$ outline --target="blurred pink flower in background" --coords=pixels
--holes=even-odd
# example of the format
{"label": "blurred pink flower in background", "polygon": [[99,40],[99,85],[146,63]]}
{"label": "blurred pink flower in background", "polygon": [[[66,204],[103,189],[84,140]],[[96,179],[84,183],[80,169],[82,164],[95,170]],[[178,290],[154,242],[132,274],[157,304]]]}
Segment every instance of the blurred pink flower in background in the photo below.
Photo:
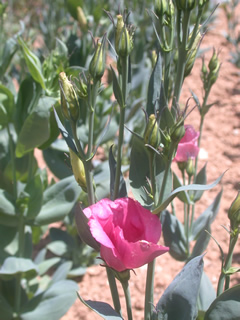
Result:
{"label": "blurred pink flower in background", "polygon": [[160,255],[167,252],[169,248],[157,244],[160,238],[161,232],[161,224],[158,216],[154,215],[148,210],[144,208],[136,201],[130,198],[122,198],[114,201],[108,199],[104,199],[93,205],[84,209],[84,213],[89,220],[89,224],[92,235],[101,245],[100,252],[102,258],[108,266],[120,272],[127,269],[131,269],[140,267],[145,264],[150,262],[155,258]]}
{"label": "blurred pink flower in background", "polygon": [[179,142],[177,150],[176,155],[173,161],[180,162],[187,162],[189,158],[194,159],[196,158],[199,152],[198,143],[199,132],[196,132],[192,126],[190,125],[184,125],[185,129],[185,134],[183,138]]}

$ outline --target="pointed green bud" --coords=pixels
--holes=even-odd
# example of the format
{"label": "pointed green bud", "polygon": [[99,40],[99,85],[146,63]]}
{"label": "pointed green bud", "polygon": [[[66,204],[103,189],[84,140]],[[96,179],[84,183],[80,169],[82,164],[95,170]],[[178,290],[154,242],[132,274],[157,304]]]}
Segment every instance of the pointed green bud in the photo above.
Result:
{"label": "pointed green bud", "polygon": [[161,18],[167,13],[168,7],[168,1],[166,0],[155,0],[155,5],[154,10],[156,14],[159,18]]}
{"label": "pointed green bud", "polygon": [[203,8],[207,3],[208,5],[210,1],[208,0],[198,0],[198,6],[199,8]]}
{"label": "pointed green bud", "polygon": [[80,77],[78,84],[79,82],[79,87],[77,91],[79,97],[84,100],[87,99],[88,95],[87,86]]}
{"label": "pointed green bud", "polygon": [[185,130],[183,121],[182,121],[178,124],[176,124],[171,135],[171,139],[172,141],[177,143],[182,139],[185,134]]}
{"label": "pointed green bud", "polygon": [[79,117],[79,107],[78,98],[72,83],[68,79],[65,73],[62,71],[59,75],[60,88],[61,94],[61,104],[62,112],[65,118],[69,120],[77,121]]}
{"label": "pointed green bud", "polygon": [[77,8],[77,17],[80,28],[84,31],[86,31],[88,26],[87,24],[87,20],[83,11],[81,7],[79,5]]}
{"label": "pointed green bud", "polygon": [[232,203],[230,208],[229,209],[228,214],[228,218],[229,218],[231,223],[231,227],[233,230],[237,228],[240,224],[240,192],[238,192],[238,194],[234,201]]}
{"label": "pointed green bud", "polygon": [[131,52],[133,47],[132,38],[132,37],[129,33],[129,31],[123,21],[123,19],[122,15],[118,15],[117,18],[117,22],[115,36],[115,49],[117,53],[120,57],[126,58]]}
{"label": "pointed green bud", "polygon": [[74,175],[75,179],[79,185],[83,190],[83,191],[87,192],[87,187],[86,180],[85,171],[83,163],[80,159],[75,153],[75,152],[70,149],[69,150],[70,158],[72,170]]}
{"label": "pointed green bud", "polygon": [[185,11],[189,11],[193,10],[193,9],[195,6],[197,1],[195,0],[175,0],[175,2],[177,6],[178,10]]}
{"label": "pointed green bud", "polygon": [[[190,74],[195,62],[196,57],[198,50],[200,42],[202,38],[200,31],[196,34],[196,35],[191,49],[188,51],[187,56],[187,60],[184,73],[184,77],[186,77]],[[192,33],[191,33],[188,41],[191,41]]]}
{"label": "pointed green bud", "polygon": [[160,132],[157,120],[154,114],[151,114],[149,117],[147,125],[145,130],[144,137],[144,143],[150,145],[154,148],[156,149],[159,146],[161,138]]}
{"label": "pointed green bud", "polygon": [[215,50],[213,50],[213,54],[211,59],[210,60],[208,65],[209,69],[208,82],[209,80],[209,86],[212,86],[216,81],[217,80],[220,68],[221,65],[219,60],[218,55]]}
{"label": "pointed green bud", "polygon": [[189,158],[187,162],[186,169],[186,171],[189,177],[192,177],[195,173],[194,159],[193,158]]}
{"label": "pointed green bud", "polygon": [[102,42],[98,41],[97,44],[97,46],[94,54],[89,66],[89,72],[92,77],[95,81],[99,81],[102,77],[104,73],[105,69],[105,47],[104,49],[105,41],[105,37],[104,37]]}

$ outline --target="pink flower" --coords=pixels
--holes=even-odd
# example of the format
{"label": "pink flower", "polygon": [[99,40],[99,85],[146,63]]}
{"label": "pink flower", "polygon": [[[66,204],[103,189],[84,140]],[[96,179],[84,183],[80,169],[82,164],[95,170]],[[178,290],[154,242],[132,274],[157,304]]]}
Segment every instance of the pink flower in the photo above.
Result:
{"label": "pink flower", "polygon": [[199,132],[196,132],[194,129],[191,125],[185,125],[185,134],[183,138],[179,142],[176,154],[174,161],[179,162],[187,162],[189,158],[195,159],[197,156],[199,152],[198,143]]}
{"label": "pink flower", "polygon": [[104,199],[84,210],[84,214],[89,218],[89,224],[92,235],[101,245],[100,251],[101,256],[108,266],[118,271],[122,271],[128,269],[137,268],[151,261],[158,256],[168,251],[168,247],[161,246],[157,244],[161,234],[161,224],[158,217],[154,215],[148,210],[144,208],[136,201],[130,198],[123,198],[113,201],[108,199]]}

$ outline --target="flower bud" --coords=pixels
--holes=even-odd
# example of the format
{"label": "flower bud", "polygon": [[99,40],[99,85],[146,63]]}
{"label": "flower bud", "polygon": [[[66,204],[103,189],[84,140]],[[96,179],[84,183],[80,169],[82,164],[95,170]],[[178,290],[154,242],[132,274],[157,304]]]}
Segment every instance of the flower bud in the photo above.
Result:
{"label": "flower bud", "polygon": [[185,130],[183,122],[178,124],[177,124],[171,135],[171,139],[173,142],[177,142],[177,143],[183,138],[185,134]]}
{"label": "flower bud", "polygon": [[238,192],[238,194],[234,201],[232,203],[230,208],[229,209],[228,213],[228,217],[230,220],[232,229],[234,229],[240,225],[240,192]]}
{"label": "flower bud", "polygon": [[117,15],[117,21],[115,37],[115,49],[118,55],[123,58],[128,56],[131,52],[133,47],[132,42],[132,38],[129,33],[129,31],[123,21],[123,19],[122,15]]}
{"label": "flower bud", "polygon": [[189,158],[187,162],[186,169],[186,171],[189,177],[192,177],[193,176],[195,172],[195,168],[193,158]]}
{"label": "flower bud", "polygon": [[99,81],[102,77],[104,73],[105,69],[105,52],[104,47],[105,41],[105,37],[104,37],[102,42],[98,41],[97,44],[97,46],[94,54],[89,66],[89,72],[92,77],[95,81]]}
{"label": "flower bud", "polygon": [[77,16],[78,22],[80,26],[80,27],[82,30],[86,30],[87,28],[87,21],[84,13],[81,7],[79,5],[77,8]]}
{"label": "flower bud", "polygon": [[83,82],[81,78],[79,80],[79,87],[77,91],[79,97],[84,100],[85,99],[88,97],[87,85]]}
{"label": "flower bud", "polygon": [[65,73],[61,72],[59,75],[59,79],[61,91],[61,106],[63,114],[66,119],[76,121],[79,117],[79,109],[78,98],[72,83],[68,79]]}
{"label": "flower bud", "polygon": [[158,125],[157,120],[154,114],[151,114],[149,117],[147,125],[145,130],[144,137],[144,143],[149,145],[153,147],[153,148],[157,148],[159,146],[161,138],[159,129]]}
{"label": "flower bud", "polygon": [[155,0],[155,5],[154,9],[156,14],[159,18],[162,18],[167,12],[168,7],[168,3],[167,0]]}
{"label": "flower bud", "polygon": [[209,2],[209,0],[198,0],[198,6],[199,8],[203,8],[205,5],[206,4],[210,3]]}
{"label": "flower bud", "polygon": [[190,11],[195,7],[196,1],[197,0],[175,0],[175,2],[177,6],[178,10],[186,11]]}
{"label": "flower bud", "polygon": [[86,182],[85,171],[83,163],[75,153],[75,152],[70,149],[69,150],[70,158],[72,169],[75,179],[79,185],[83,190],[83,191],[87,192],[87,187]]}
{"label": "flower bud", "polygon": [[213,51],[213,54],[210,60],[208,65],[210,72],[214,72],[215,71],[219,68],[220,64],[218,57],[218,55],[216,53],[215,48]]}
{"label": "flower bud", "polygon": [[[196,34],[196,35],[191,49],[188,51],[187,56],[187,60],[184,73],[184,77],[187,77],[190,73],[193,67],[196,57],[200,42],[202,38],[200,31]],[[191,40],[192,34],[190,34],[189,38],[189,42]]]}

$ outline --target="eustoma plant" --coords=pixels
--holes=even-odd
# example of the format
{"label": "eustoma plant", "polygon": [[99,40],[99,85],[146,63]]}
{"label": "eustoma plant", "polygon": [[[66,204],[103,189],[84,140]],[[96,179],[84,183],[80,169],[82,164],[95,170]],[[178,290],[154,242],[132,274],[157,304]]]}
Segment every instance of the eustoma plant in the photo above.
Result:
{"label": "eustoma plant", "polygon": [[[155,4],[155,12],[149,13],[152,20],[155,33],[153,42],[157,42],[158,52],[152,55],[153,67],[149,81],[147,95],[144,99],[144,112],[138,111],[137,115],[143,119],[142,128],[131,127],[131,142],[127,145],[124,136],[124,130],[127,123],[126,111],[131,110],[130,100],[132,67],[131,56],[134,49],[134,28],[129,22],[130,18],[129,13],[119,14],[115,17],[106,12],[113,24],[114,44],[110,42],[106,33],[102,38],[94,41],[94,52],[87,69],[76,78],[68,76],[62,71],[59,76],[62,112],[64,117],[64,126],[55,112],[59,128],[69,148],[71,167],[76,180],[86,196],[76,213],[76,223],[81,238],[92,247],[99,251],[102,264],[106,269],[114,305],[114,309],[109,305],[92,301],[86,301],[79,295],[80,300],[105,319],[123,319],[116,279],[121,282],[126,300],[127,316],[129,320],[133,318],[129,288],[130,270],[148,264],[146,281],[144,319],[197,319],[199,309],[204,314],[215,297],[210,297],[204,306],[199,304],[204,294],[203,287],[208,290],[206,277],[203,273],[203,254],[209,241],[210,226],[218,211],[221,195],[221,191],[210,207],[195,220],[194,215],[194,205],[201,197],[204,191],[212,188],[220,182],[222,176],[210,184],[206,185],[206,167],[197,172],[197,158],[199,150],[204,117],[210,107],[207,103],[209,92],[218,75],[220,64],[215,51],[209,65],[209,70],[202,71],[205,94],[202,107],[194,93],[193,95],[201,115],[200,133],[196,132],[191,125],[184,125],[187,114],[188,102],[183,110],[180,106],[180,96],[185,77],[189,75],[194,65],[201,39],[201,21],[203,13],[209,1],[179,0],[174,1],[158,0]],[[155,266],[155,258],[168,251],[176,259],[186,262],[185,266],[164,293],[155,307],[153,299]],[[115,121],[118,125],[114,132],[117,138],[117,150],[111,145],[108,149],[109,171],[109,188],[105,186],[103,193],[99,182],[94,157],[110,126]],[[115,100],[105,113],[109,114],[110,119],[102,130],[97,129],[98,116],[104,108],[100,103],[103,93],[110,88],[103,82],[106,67],[107,41],[110,45],[111,51],[116,58],[108,70],[112,80],[112,87]],[[177,219],[173,202],[175,196],[184,202],[184,225]],[[178,162],[182,175],[182,181],[172,172],[171,167],[174,160]],[[129,168],[131,196],[123,172]],[[123,155],[127,157],[126,149],[131,146],[131,152],[125,168],[123,165]],[[158,245],[162,228],[166,247]],[[223,279],[222,275],[219,292],[221,298]],[[190,245],[193,240],[197,240],[191,252]],[[173,214],[166,209],[172,203]],[[190,23],[195,15],[194,25],[190,29]],[[204,319],[215,319],[208,316],[208,311]],[[218,314],[213,302],[212,310]],[[234,205],[230,212],[237,211]],[[234,223],[234,231],[239,227]],[[189,182],[184,179],[187,173]]]}

